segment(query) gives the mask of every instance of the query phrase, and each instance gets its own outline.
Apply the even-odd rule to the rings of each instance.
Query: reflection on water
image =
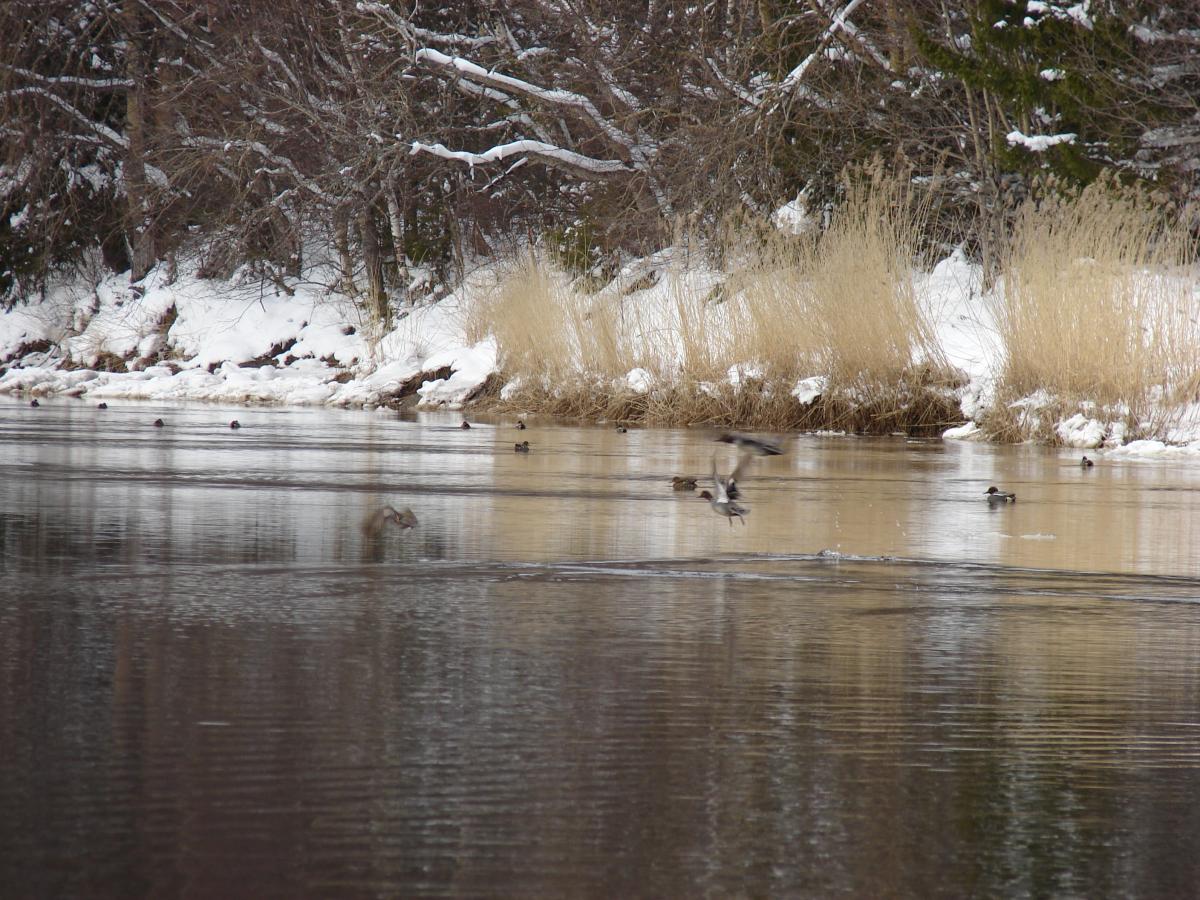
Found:
[[[748,525],[731,527],[692,495],[671,491],[670,475],[707,473],[715,446],[704,433],[530,425],[531,454],[514,454],[508,422],[459,431],[456,418],[293,410],[237,410],[243,429],[229,431],[230,410],[133,406],[97,411],[80,402],[48,401],[35,411],[8,400],[0,408],[0,807],[0,882],[5,896],[372,894],[397,895],[1190,895],[1200,878],[1194,839],[1200,827],[1200,570],[1194,549],[1196,474],[1182,463],[1105,463],[1084,472],[1071,452],[801,436],[785,457],[758,462],[745,483]],[[420,526],[364,537],[357,524],[382,502],[412,506]],[[1019,494],[1016,506],[990,509],[981,493],[992,482]]]

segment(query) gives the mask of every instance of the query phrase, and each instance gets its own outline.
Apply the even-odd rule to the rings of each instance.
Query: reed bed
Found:
[[[992,310],[1004,348],[997,403],[984,424],[994,437],[1054,439],[1048,424],[1081,410],[1123,424],[1130,434],[1162,434],[1179,408],[1196,397],[1200,339],[1192,295],[1193,282],[1182,275],[1194,260],[1183,221],[1145,196],[1105,182],[1093,184],[1076,196],[1053,194],[1029,201],[1022,207],[1004,264],[1001,289],[993,293]],[[1028,416],[1016,402],[1039,391],[1047,399],[1036,416]]]
[[[780,430],[822,428],[875,433],[899,430],[928,434],[961,420],[950,390],[954,381],[913,291],[913,252],[909,237],[920,229],[922,211],[900,182],[876,178],[847,183],[847,201],[818,242],[748,231],[734,234],[722,252],[729,272],[717,290],[712,279],[683,264],[667,265],[652,292],[629,295],[616,282],[599,291],[577,289],[568,275],[541,255],[521,258],[496,293],[472,310],[471,331],[495,335],[505,376],[521,378],[513,405],[550,414],[673,425],[733,425]],[[824,377],[826,389],[816,401],[803,403],[791,394],[798,381],[817,375]],[[623,379],[632,370],[643,369],[652,389],[636,391]]]
[[[820,237],[790,238],[749,228],[735,230],[721,248],[721,273],[687,262],[665,263],[652,278],[641,272],[601,287],[580,284],[542,255],[518,259],[495,295],[472,309],[472,331],[496,336],[504,378],[519,377],[521,388],[506,404],[526,410],[565,416],[667,425],[735,426],[775,430],[826,429],[868,433],[936,434],[963,419],[957,400],[963,377],[950,368],[914,288],[918,238],[926,227],[926,209],[903,180],[866,176],[847,182],[844,201]],[[1055,439],[1054,423],[1082,410],[1122,422],[1125,435],[1161,432],[1169,426],[1167,411],[1199,399],[1200,337],[1191,282],[1180,274],[1192,262],[1186,230],[1145,198],[1105,182],[1072,196],[1048,192],[1022,208],[990,302],[1003,350],[994,405],[981,422],[989,436],[1002,440]],[[792,393],[799,382],[819,375],[825,386],[819,397],[804,403]],[[1044,398],[1036,414],[1017,402],[1037,392]],[[637,369],[639,385],[626,377]]]

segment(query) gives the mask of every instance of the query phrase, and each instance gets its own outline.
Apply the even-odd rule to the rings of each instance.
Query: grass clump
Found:
[[[1121,189],[1110,181],[1098,181],[1074,196],[1049,192],[1026,203],[1019,215],[992,310],[1005,351],[996,409],[990,423],[992,432],[1013,436],[1049,419],[1083,409],[1124,422],[1138,431],[1196,392],[1198,329],[1191,310],[1191,285],[1180,270],[1192,260],[1185,227],[1143,194]],[[1033,418],[1012,403],[1040,391],[1050,397],[1041,415]]]
[[[653,278],[641,272],[634,291],[619,278],[599,291],[576,289],[571,275],[542,255],[523,258],[492,298],[476,307],[473,331],[495,335],[505,376],[520,378],[521,390],[515,399],[522,407],[553,414],[641,421],[651,424],[731,425],[780,430],[823,428],[876,433],[903,430],[926,435],[961,419],[948,386],[953,380],[913,288],[914,238],[923,226],[923,209],[903,181],[870,173],[847,182],[845,201],[822,236],[793,237],[750,229],[737,230],[722,250],[725,272],[705,272],[665,253]],[[792,394],[799,381],[821,375],[826,389],[814,402],[802,402]],[[639,391],[624,382],[625,375],[637,367],[648,372],[651,390]]]
[[[591,379],[616,377],[630,369],[628,357],[619,339],[618,324],[611,308],[595,302],[586,294],[572,288],[570,276],[541,256],[529,255],[519,260],[491,297],[480,302],[469,314],[467,333],[480,337],[491,333],[497,340],[502,370],[510,376],[520,376],[531,381],[564,384],[576,384],[584,374]]]

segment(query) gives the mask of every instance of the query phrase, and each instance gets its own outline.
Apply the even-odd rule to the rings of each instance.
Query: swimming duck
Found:
[[[102,402],[98,403],[97,408],[101,410],[104,410],[108,408],[107,404],[105,402]]]
[[[372,513],[363,521],[361,528],[364,533],[371,536],[377,535],[388,522],[395,524],[403,530],[409,529],[415,526],[418,520],[410,509],[406,507],[402,510],[397,510],[388,504]]]
[[[165,423],[161,418],[154,420],[153,427],[159,428],[164,427]]]
[[[464,430],[467,430],[471,428],[471,426],[468,421],[464,419],[459,427]]]
[[[1000,491],[994,486],[992,486],[984,493],[988,500],[989,504],[997,504],[1002,503],[1015,502],[1017,498],[1015,493]]]
[[[1082,459],[1080,464],[1082,468],[1089,468],[1094,467],[1094,461],[1090,459],[1085,455],[1082,458]]]
[[[697,486],[697,478],[674,476],[672,479],[672,489],[681,491],[686,490],[694,490]]]
[[[722,479],[717,471],[715,454],[712,465],[712,476],[715,489],[715,496],[707,490],[702,491],[698,497],[707,500],[714,511],[728,519],[731,527],[734,516],[744,523],[744,516],[750,511],[736,502],[739,493],[736,487],[736,480],[739,476],[749,456],[745,453],[740,459],[738,464],[727,479]]]
[[[615,430],[619,433],[626,434],[628,430],[626,426],[621,425],[617,425]]]
[[[40,405],[39,401],[35,398],[30,401],[30,407],[35,408],[39,407]]]
[[[719,436],[716,441],[734,444],[741,450],[763,456],[772,455],[780,455],[784,452],[777,444],[737,432],[728,432]]]
[[[241,428],[239,421],[235,419],[230,422],[229,427],[234,430]]]
[[[515,427],[519,430],[526,430],[526,425],[522,420],[518,420]]]
[[[514,444],[514,451],[520,453],[530,453],[530,448],[529,441],[525,441]]]

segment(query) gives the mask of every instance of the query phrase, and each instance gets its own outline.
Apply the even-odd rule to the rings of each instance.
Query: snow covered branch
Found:
[[[584,95],[559,89],[545,88],[517,78],[490,71],[461,57],[452,57],[429,48],[416,51],[416,61],[451,69],[463,76],[482,84],[486,84],[526,96],[549,104],[576,108],[587,116],[609,140],[631,150],[635,143],[631,137],[602,116],[591,100]]]
[[[830,15],[830,22],[818,40],[815,49],[778,83],[777,88],[785,92],[796,92],[811,65],[824,54],[829,45],[837,36],[839,30],[854,27],[847,19],[861,4],[864,0],[851,0],[840,12]],[[828,9],[821,5],[820,9],[828,15]]]
[[[450,56],[431,48],[422,48],[415,55],[416,62],[451,70],[460,77],[499,90],[521,95],[549,105],[575,109],[594,125],[607,140],[623,149],[629,154],[632,170],[644,174],[659,206],[665,209],[669,208],[665,193],[651,171],[650,159],[657,149],[653,144],[637,140],[602,114],[590,98],[578,93],[556,88],[546,88],[518,78],[491,71],[463,58]],[[527,144],[525,150],[591,173],[629,171],[630,167],[616,161],[602,161],[540,142],[528,141],[507,145]],[[581,168],[578,161],[588,160]],[[542,150],[532,150],[533,146],[541,146]],[[545,150],[554,150],[553,154],[546,154]]]
[[[113,145],[122,149],[127,149],[129,145],[126,137],[100,122],[96,121],[51,91],[35,86],[30,86],[0,92],[0,96],[12,96],[31,95],[43,97],[62,110],[97,133]]]
[[[217,138],[191,135],[183,137],[182,144],[187,147],[219,150],[226,153],[236,149],[253,152],[269,163],[288,172],[298,185],[314,196],[332,205],[336,205],[336,199],[310,178],[301,173],[291,160],[271,151],[267,146],[258,141],[250,140],[224,140]]]
[[[411,154],[422,152],[450,160],[461,161],[472,167],[499,161],[516,154],[528,154],[540,157],[549,162],[592,175],[609,175],[631,171],[627,165],[619,161],[595,159],[545,142],[529,140],[519,140],[493,147],[483,153],[450,150],[440,143],[430,144],[414,141],[412,145]]]
[[[91,78],[66,75],[48,76],[26,69],[0,62],[0,67],[9,71],[29,81],[34,81],[43,85],[57,85],[87,88],[93,90],[123,90],[133,87],[133,82],[126,78]]]
[[[1073,133],[1065,133],[1049,135],[1026,135],[1018,130],[1013,130],[1006,135],[1006,142],[1011,146],[1022,146],[1027,150],[1035,153],[1042,152],[1058,144],[1070,144],[1076,141],[1077,135]]]
[[[496,42],[493,36],[472,37],[454,33],[446,34],[415,26],[389,5],[371,0],[361,0],[356,5],[356,11],[365,15],[372,15],[398,32],[411,47],[420,44],[440,44],[446,46],[464,46],[471,50]]]

